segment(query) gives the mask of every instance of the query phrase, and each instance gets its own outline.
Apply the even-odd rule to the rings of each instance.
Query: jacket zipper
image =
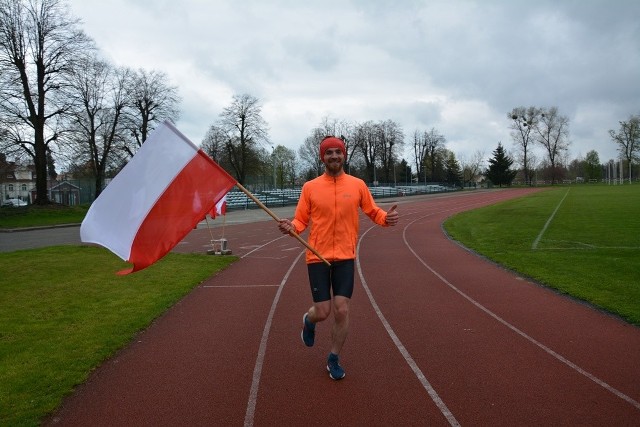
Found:
[[[336,250],[336,238],[337,218],[338,214],[337,213],[338,206],[337,205],[337,178],[333,176],[334,190],[334,221],[333,230],[332,243],[333,255],[335,258]]]

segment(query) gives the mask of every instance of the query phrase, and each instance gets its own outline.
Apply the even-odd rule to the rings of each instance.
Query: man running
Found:
[[[311,224],[309,242],[332,266],[328,266],[310,251],[306,251],[306,260],[313,301],[313,304],[303,316],[302,339],[305,345],[310,347],[314,344],[316,324],[328,318],[332,310],[334,317],[331,336],[331,351],[328,356],[327,367],[330,378],[337,380],[344,378],[345,373],[339,362],[339,354],[347,337],[349,326],[349,304],[354,285],[354,264],[359,226],[359,208],[375,223],[382,226],[393,226],[397,224],[399,216],[395,204],[387,213],[377,206],[365,182],[344,172],[344,164],[346,153],[344,142],[337,137],[329,136],[320,141],[320,158],[325,166],[324,174],[304,184],[293,220],[283,219],[279,222],[279,228],[284,235],[293,232],[300,234]]]

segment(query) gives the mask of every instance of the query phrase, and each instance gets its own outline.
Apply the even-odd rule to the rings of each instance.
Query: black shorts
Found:
[[[354,282],[354,259],[346,260],[332,262],[330,267],[322,262],[308,264],[308,272],[310,285],[314,302],[321,302],[331,300],[331,292],[334,296],[338,295],[351,298],[353,292]]]

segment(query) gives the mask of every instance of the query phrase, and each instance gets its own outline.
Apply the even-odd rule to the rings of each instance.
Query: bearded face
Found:
[[[338,175],[342,172],[344,161],[344,155],[342,151],[338,148],[330,148],[325,151],[323,158],[323,162],[328,173],[333,176]]]

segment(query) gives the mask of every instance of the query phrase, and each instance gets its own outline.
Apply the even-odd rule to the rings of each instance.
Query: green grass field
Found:
[[[445,228],[451,237],[486,257],[554,289],[595,305],[636,325],[640,325],[640,185],[578,185],[577,186],[552,188],[523,198],[456,215],[445,222]]]
[[[119,276],[114,273],[129,266],[105,249],[82,246],[60,246],[41,249],[0,253],[0,393],[0,426],[39,425],[41,419],[58,406],[64,396],[72,391],[75,386],[84,382],[91,371],[129,342],[137,332],[143,329],[201,282],[234,261],[236,257],[216,257],[201,255],[170,254],[151,267],[131,275]]]
[[[21,207],[0,207],[0,229],[5,229],[52,225],[81,223],[88,210],[88,206],[75,206],[71,207],[53,204],[44,206],[32,205]]]

